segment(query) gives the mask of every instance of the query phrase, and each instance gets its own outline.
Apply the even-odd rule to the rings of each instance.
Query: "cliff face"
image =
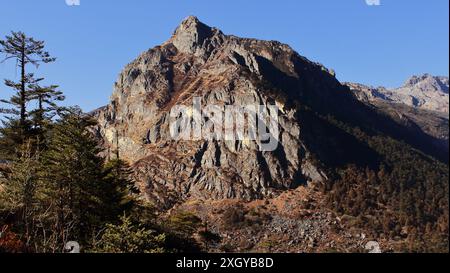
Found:
[[[97,112],[100,125],[99,132],[112,152],[118,148],[122,157],[134,164],[138,179],[148,198],[167,204],[172,200],[190,196],[220,198],[235,198],[252,199],[268,196],[278,189],[288,189],[309,181],[323,181],[327,177],[311,162],[309,149],[302,141],[302,128],[293,99],[298,99],[307,92],[326,98],[328,93],[341,87],[335,78],[323,67],[300,56],[288,46],[277,42],[246,39],[225,35],[219,30],[207,26],[194,17],[188,17],[178,28],[168,41],[142,54],[122,71],[116,83],[110,104]],[[271,104],[279,106],[279,144],[276,151],[266,152],[261,150],[260,143],[252,140],[232,141],[211,140],[175,141],[169,135],[169,112],[174,105],[192,106],[194,97],[202,98],[202,105],[263,105],[268,108]]]
[[[172,207],[175,203],[189,198],[208,199],[236,199],[251,200],[278,195],[280,191],[291,189],[308,182],[327,183],[328,170],[348,164],[379,166],[378,155],[366,145],[329,122],[328,116],[373,134],[382,134],[404,141],[419,149],[434,153],[427,144],[435,138],[420,132],[410,134],[400,125],[391,119],[379,115],[369,107],[355,99],[349,88],[340,84],[335,78],[334,72],[299,55],[288,46],[277,42],[241,38],[223,34],[220,30],[207,26],[194,17],[190,17],[183,21],[168,41],[142,54],[125,68],[119,76],[109,105],[95,112],[99,121],[98,132],[110,153],[118,149],[121,157],[132,163],[136,178],[146,198],[166,208]],[[273,105],[278,106],[278,131],[274,137],[279,140],[277,148],[269,151],[262,149],[263,143],[252,139],[230,140],[174,140],[169,133],[171,124],[170,111],[177,105],[193,106],[194,98],[200,98],[202,107],[209,105],[223,106],[228,105],[239,106],[260,105],[269,113]],[[203,117],[201,123],[206,124],[209,117]]]

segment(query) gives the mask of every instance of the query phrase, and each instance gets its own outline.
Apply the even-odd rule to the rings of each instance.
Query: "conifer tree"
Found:
[[[14,160],[14,157],[19,156],[15,152],[19,146],[25,143],[32,135],[31,129],[33,125],[29,119],[30,114],[27,108],[28,104],[33,98],[30,87],[34,86],[43,79],[35,79],[34,74],[29,72],[29,65],[37,67],[43,63],[49,63],[55,61],[55,58],[51,57],[49,53],[44,50],[46,44],[42,41],[39,41],[27,36],[22,32],[12,32],[11,35],[6,36],[5,40],[0,40],[0,53],[5,56],[0,61],[2,63],[11,60],[15,62],[20,72],[20,79],[16,81],[5,79],[5,84],[16,92],[7,100],[0,100],[1,102],[10,106],[8,107],[0,107],[0,113],[7,115],[5,120],[2,121],[2,125],[0,129],[0,155],[2,159]]]
[[[101,222],[104,217],[105,205],[103,201],[106,185],[103,175],[103,160],[99,155],[101,150],[95,138],[88,128],[96,123],[77,109],[72,109],[54,126],[48,149],[44,154],[44,161],[43,178],[49,183],[47,187],[56,205],[54,213],[58,235],[61,240],[74,239],[81,243],[87,241],[90,234]]]
[[[108,210],[106,214],[111,221],[117,220],[119,216],[126,212],[130,212],[136,204],[136,195],[140,192],[135,185],[135,182],[131,179],[132,171],[129,164],[119,158],[117,158],[108,162],[105,166],[105,176],[104,181],[106,182],[107,190],[104,202],[108,203],[107,210]]]
[[[107,196],[108,200],[104,200],[110,204],[108,213],[107,214],[111,216],[110,220],[114,220],[119,216],[131,211],[136,204],[136,200],[135,195],[139,193],[139,191],[132,179],[132,170],[128,163],[121,159],[120,156],[119,137],[117,132],[116,134],[117,143],[115,152],[115,158],[109,161],[105,166],[105,180],[108,185],[109,189]]]
[[[0,53],[4,53],[6,57],[1,61],[4,62],[11,59],[16,61],[17,65],[20,70],[20,79],[17,83],[11,80],[5,80],[5,84],[15,90],[16,94],[8,101],[3,101],[13,106],[13,109],[3,109],[2,112],[19,116],[19,125],[24,128],[26,126],[27,116],[27,103],[29,100],[27,86],[35,81],[32,73],[27,73],[27,65],[30,64],[37,67],[42,63],[49,63],[55,61],[55,58],[52,58],[49,53],[44,50],[45,44],[43,41],[39,41],[27,36],[22,32],[12,32],[10,36],[6,36],[6,40],[0,40]]]
[[[30,112],[31,121],[33,126],[31,135],[35,138],[36,144],[40,149],[45,149],[47,142],[46,140],[48,132],[50,131],[53,124],[53,119],[59,114],[63,113],[66,109],[57,105],[57,101],[58,102],[64,101],[65,97],[61,91],[57,90],[58,86],[54,85],[42,87],[37,83],[30,85],[30,100],[36,101],[36,108]]]
[[[165,246],[166,240],[166,236],[163,232],[158,234],[155,230],[148,229],[140,223],[134,223],[130,217],[123,215],[120,219],[120,223],[116,225],[112,224],[107,224],[101,239],[94,249],[95,252],[106,253],[162,253],[166,252]]]
[[[41,130],[46,126],[51,123],[52,118],[54,118],[63,108],[59,107],[56,102],[64,101],[65,97],[61,91],[57,90],[58,86],[54,85],[42,87],[37,83],[30,85],[30,100],[35,100],[37,105],[36,109],[30,112],[31,116],[35,128]]]
[[[0,209],[16,216],[18,220],[18,229],[22,234],[28,247],[33,241],[35,223],[38,216],[39,207],[43,204],[40,201],[40,191],[43,189],[39,186],[38,179],[39,154],[32,151],[30,142],[22,145],[19,152],[20,156],[14,161],[10,165],[8,173],[0,182],[2,189],[0,196],[2,200],[2,206]]]

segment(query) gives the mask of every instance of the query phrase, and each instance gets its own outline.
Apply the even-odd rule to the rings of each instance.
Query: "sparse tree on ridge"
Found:
[[[11,59],[16,61],[17,65],[20,70],[20,80],[16,82],[9,80],[5,81],[6,85],[14,89],[18,93],[8,101],[15,107],[12,109],[5,109],[1,112],[5,112],[9,114],[17,114],[19,117],[20,125],[25,127],[27,116],[27,103],[29,100],[27,85],[34,83],[34,75],[31,73],[27,73],[27,65],[30,64],[37,67],[42,63],[47,63],[54,62],[56,59],[50,56],[48,52],[44,50],[45,45],[44,41],[39,41],[27,36],[22,32],[12,32],[10,36],[6,36],[6,40],[0,40],[0,53],[4,53],[6,57],[1,61],[4,62]]]
[[[3,55],[0,61],[2,63],[10,60],[15,62],[20,72],[20,79],[16,81],[5,79],[5,85],[16,92],[8,99],[4,99],[0,100],[4,104],[9,106],[0,107],[0,114],[4,114],[7,119],[2,121],[3,125],[0,129],[0,139],[1,155],[2,159],[15,159],[17,147],[27,142],[28,139],[33,136],[32,129],[33,124],[30,118],[31,112],[27,108],[30,101],[37,99],[35,90],[39,83],[42,79],[35,79],[34,74],[29,72],[29,64],[37,68],[40,64],[54,62],[56,59],[50,56],[48,52],[44,50],[45,46],[44,41],[40,41],[28,36],[22,32],[13,32],[3,40],[0,40],[0,55]]]

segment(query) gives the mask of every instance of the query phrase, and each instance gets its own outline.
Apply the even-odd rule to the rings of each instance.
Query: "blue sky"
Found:
[[[46,41],[48,50],[59,59],[56,63],[40,67],[36,75],[47,77],[47,83],[58,84],[67,96],[66,104],[79,105],[87,112],[107,103],[112,92],[112,86],[122,68],[142,52],[168,39],[181,20],[189,15],[194,15],[209,25],[218,27],[226,33],[240,36],[279,41],[289,44],[302,55],[336,70],[338,80],[393,87],[401,85],[410,75],[426,73],[448,76],[449,64],[449,0],[381,0],[381,6],[368,6],[364,0],[271,0],[179,0],[163,1],[141,0],[81,0],[81,5],[76,7],[67,6],[64,0],[0,0],[0,40],[11,31],[22,31],[38,39]],[[14,62],[0,64],[0,78],[17,78]],[[0,83],[0,99],[9,96],[12,92]]]

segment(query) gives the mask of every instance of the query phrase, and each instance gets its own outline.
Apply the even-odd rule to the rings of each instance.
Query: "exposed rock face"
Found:
[[[291,96],[298,98],[304,92],[326,93],[341,86],[325,68],[300,56],[288,46],[274,41],[261,41],[225,35],[219,30],[207,26],[194,17],[188,17],[177,29],[171,39],[162,45],[143,53],[123,70],[116,82],[110,105],[96,112],[100,124],[98,131],[111,151],[118,148],[122,157],[134,164],[136,175],[147,198],[169,206],[174,201],[187,197],[255,199],[270,195],[279,190],[292,188],[308,181],[323,181],[327,177],[310,160],[310,152],[302,141],[302,131],[294,104],[286,102],[287,93],[279,82],[285,80],[299,87]],[[276,105],[280,106],[279,129],[280,133],[278,149],[273,152],[262,152],[257,141],[223,141],[219,140],[175,141],[169,136],[169,111],[175,105],[192,105],[194,97],[202,97],[202,105]],[[309,82],[320,76],[323,81]]]
[[[374,101],[381,100],[392,103],[399,103],[420,109],[442,113],[448,116],[449,112],[449,81],[448,77],[441,77],[425,74],[421,76],[414,76],[407,80],[402,87],[394,89],[389,89],[382,87],[375,88],[357,84],[349,83],[348,85],[351,89],[362,91],[357,93],[358,97],[363,100],[370,101]]]
[[[448,77],[437,77],[426,74],[421,76],[414,76],[407,80],[403,87],[391,90],[381,87],[376,88],[354,83],[345,83],[354,93],[359,100],[380,110],[388,114],[395,120],[409,127],[417,127],[425,133],[437,139],[431,144],[442,150],[448,150],[449,146],[449,84]]]
[[[165,208],[170,208],[176,203],[190,198],[207,199],[228,199],[233,198],[252,200],[277,195],[280,191],[293,188],[308,182],[326,182],[328,178],[325,170],[320,164],[330,168],[352,164],[372,164],[379,167],[377,155],[365,145],[329,122],[326,117],[330,115],[361,128],[398,137],[414,145],[419,144],[427,147],[428,136],[411,136],[403,134],[403,128],[391,120],[382,117],[354,98],[348,87],[341,85],[336,79],[332,71],[299,55],[288,46],[274,41],[264,41],[240,38],[223,34],[220,30],[209,27],[193,16],[183,21],[168,41],[142,54],[125,68],[119,76],[109,105],[95,112],[99,122],[98,133],[111,153],[118,148],[122,157],[133,164],[136,178],[146,198]],[[275,151],[263,151],[261,142],[248,139],[238,141],[210,140],[174,140],[169,134],[171,109],[176,105],[192,106],[195,97],[200,97],[202,106],[211,105],[232,105],[236,106],[261,105],[269,111],[271,105],[279,106],[279,144]],[[367,119],[374,122],[367,126]],[[208,120],[203,117],[202,124]]]

